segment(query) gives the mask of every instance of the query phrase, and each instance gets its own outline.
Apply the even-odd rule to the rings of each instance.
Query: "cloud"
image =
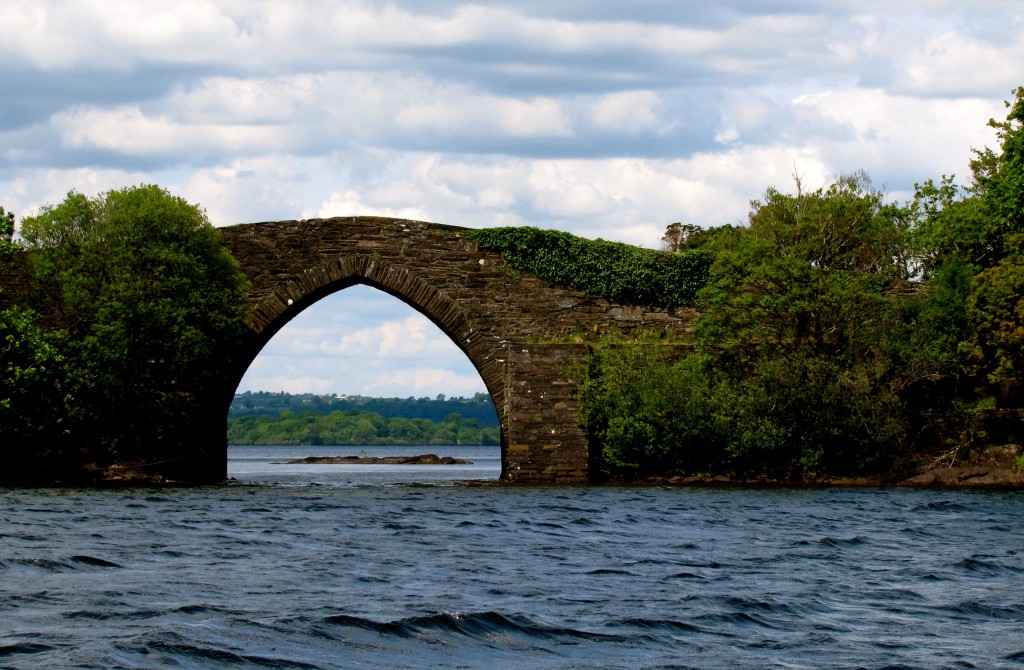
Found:
[[[745,217],[749,201],[769,185],[787,186],[795,164],[826,179],[830,172],[813,153],[802,147],[775,146],[765,147],[738,146],[725,153],[707,153],[680,160],[620,159],[523,159],[433,154],[394,164],[386,172],[357,183],[349,183],[330,198],[317,213],[321,215],[348,215],[358,211],[407,217],[471,227],[502,225],[531,225],[563,229],[581,235],[657,246],[666,225],[679,219],[705,226],[737,222]]]
[[[410,370],[396,371],[382,375],[373,382],[364,387],[363,395],[387,397],[397,396],[402,397],[405,392],[416,397],[435,397],[439,392],[447,395],[468,397],[480,392],[486,392],[479,375],[469,374],[459,374],[449,369],[434,369],[414,368]]]
[[[1024,59],[1024,41],[1019,40],[1009,44],[987,43],[973,36],[948,32],[941,35],[930,37],[913,49],[906,59],[894,84],[895,89],[905,93],[927,96],[983,96],[1000,89],[1009,91],[1012,86],[1019,85],[1021,76],[1020,64]],[[1020,32],[1024,33],[1024,21],[1018,17],[1014,22]]]
[[[485,96],[473,99],[470,105],[461,104],[466,100],[440,101],[420,106],[407,107],[395,115],[395,126],[410,135],[425,134],[440,138],[469,135],[474,136],[499,135],[508,138],[562,137],[570,135],[569,121],[562,106],[558,101],[550,99],[538,99],[526,101]]]
[[[595,127],[608,131],[617,131],[633,134],[647,130],[668,130],[660,115],[661,98],[656,92],[640,90],[615,93],[602,96],[590,107],[591,122]]]
[[[468,395],[486,390],[482,380],[464,353],[441,331],[424,316],[398,300],[369,287],[356,286],[327,297],[298,315],[275,336],[250,367],[239,387],[239,391],[252,390],[331,392],[365,395],[409,396]]]
[[[88,196],[93,196],[106,191],[128,185],[146,182],[152,175],[140,172],[133,172],[116,169],[98,169],[83,167],[71,169],[38,169],[30,170],[2,184],[0,188],[0,201],[6,210],[16,213],[18,218],[36,213],[40,205],[49,203],[54,204],[63,200],[69,192],[73,190]]]
[[[248,153],[252,147],[258,146],[271,153],[283,148],[279,142],[281,136],[271,127],[252,124],[184,124],[163,115],[147,116],[138,107],[131,106],[107,110],[92,108],[78,108],[57,115],[53,121],[61,133],[63,144],[73,149],[86,147],[130,155],[165,154],[169,159],[182,158],[182,151],[188,151],[201,163],[209,160],[208,156],[243,152]],[[198,149],[204,151],[197,156]]]
[[[971,148],[994,144],[986,119],[1005,115],[1002,102],[1020,82],[1019,64],[1024,58],[1024,10],[1018,2],[994,0],[722,0],[718,2],[575,0],[478,0],[468,3],[428,0],[202,0],[115,2],[111,0],[7,0],[0,37],[0,204],[22,215],[75,189],[87,193],[151,181],[206,207],[215,224],[337,215],[376,214],[471,226],[533,225],[656,247],[667,223],[679,220],[708,226],[745,220],[749,201],[770,185],[787,189],[795,171],[814,187],[842,172],[864,169],[897,197],[908,197],[914,182],[954,172],[964,179]],[[333,345],[395,341],[381,361],[399,360],[404,339],[434,357],[430,336],[418,341],[420,323],[380,305],[368,313],[394,315],[371,323],[348,311],[345,335],[323,335]],[[277,358],[276,369],[254,366],[270,385],[286,367],[318,388],[325,384],[323,350],[301,352],[317,364]],[[413,364],[426,380],[444,365]],[[305,336],[297,329],[284,339],[298,348]],[[396,383],[400,375],[383,363],[380,375]],[[329,312],[316,312],[319,324],[333,323]],[[330,378],[353,380],[348,369]]]
[[[177,62],[195,62],[215,57],[222,45],[232,43],[239,34],[235,22],[212,3],[201,0],[187,0],[171,3],[143,0],[127,4],[98,0],[70,3],[52,1],[12,0],[5,4],[3,26],[0,30],[2,49],[8,60],[37,67],[43,70],[67,70],[85,66],[90,69],[128,70],[141,60],[159,60]]]
[[[963,180],[967,177],[971,149],[995,144],[995,134],[984,122],[1005,113],[997,99],[919,99],[908,96],[895,96],[876,89],[849,89],[806,96],[798,104],[811,110],[817,115],[849,128],[850,138],[821,138],[813,145],[834,174],[864,169],[881,182],[903,192],[911,189],[914,182],[955,173]]]

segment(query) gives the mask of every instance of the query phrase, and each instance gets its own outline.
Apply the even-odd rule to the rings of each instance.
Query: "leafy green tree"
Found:
[[[1014,90],[1014,100],[1006,103],[1009,111],[1004,122],[990,120],[989,125],[996,128],[1000,146],[998,152],[988,148],[976,152],[976,159],[972,163],[974,178],[973,191],[983,211],[992,223],[991,243],[993,262],[986,263],[977,277],[976,288],[969,300],[970,316],[975,327],[974,350],[983,371],[993,383],[1005,382],[1011,388],[1024,374],[1024,86]]]
[[[245,280],[235,260],[219,243],[219,232],[210,223],[203,210],[157,186],[145,185],[109,191],[92,199],[72,191],[61,204],[44,206],[38,215],[22,220],[21,236],[34,252],[36,278],[49,298],[48,308],[60,315],[68,331],[67,352],[72,376],[86,419],[80,428],[83,439],[104,445],[117,460],[154,458],[168,426],[181,426],[201,411],[200,391],[217,378],[243,330]]]
[[[8,471],[19,471],[39,455],[40,447],[47,455],[61,452],[65,445],[62,436],[68,422],[68,411],[64,390],[60,381],[65,363],[61,350],[63,343],[59,333],[49,333],[37,326],[34,312],[13,307],[0,308],[0,424],[3,428],[4,456]],[[9,260],[21,247],[13,241],[15,219],[13,215],[0,207],[0,263]]]
[[[762,199],[752,202],[749,228],[731,249],[720,251],[712,270],[712,282],[701,294],[708,308],[696,331],[700,347],[714,357],[722,376],[716,388],[719,423],[723,428],[733,470],[745,472],[770,472],[798,477],[814,473],[854,473],[884,469],[904,445],[902,405],[884,349],[897,308],[889,292],[908,272],[901,264],[905,245],[902,213],[873,188],[865,174],[840,177],[832,186],[807,193],[799,185],[792,196],[770,188]]]
[[[985,214],[991,222],[990,245],[993,249],[993,261],[984,265],[991,266],[1010,250],[1004,246],[1011,238],[1024,233],[1024,87],[1019,87],[1013,91],[1014,99],[1006,102],[1008,113],[1005,121],[990,120],[988,125],[996,130],[999,146],[998,152],[990,148],[975,151],[975,158],[971,164],[973,178],[972,193],[980,197]]]
[[[1013,242],[1007,244],[1009,252],[998,264],[981,272],[977,278],[977,288],[971,296],[968,305],[976,332],[976,350],[992,383],[1015,382],[1024,377],[1024,235],[1019,235]]]
[[[13,213],[7,212],[0,206],[0,261],[8,260],[20,248],[13,240],[15,225],[15,218]]]
[[[677,222],[669,225],[661,241],[661,246],[663,250],[679,253],[697,250],[709,251],[713,252],[722,247],[734,243],[741,229],[730,224],[706,228],[702,228],[693,224],[685,224]]]
[[[748,227],[712,233],[686,224],[671,224],[662,242],[667,250],[697,249],[715,254],[709,283],[698,295],[705,310],[693,334],[698,352],[674,360],[645,345],[604,350],[598,345],[581,387],[582,406],[591,434],[602,445],[604,465],[632,474],[684,472],[703,466],[742,474],[787,477],[827,474],[879,473],[898,466],[908,453],[908,435],[935,441],[913,445],[923,450],[951,439],[966,445],[972,441],[971,414],[993,401],[1020,406],[1019,383],[1024,373],[1024,86],[1016,90],[1005,122],[989,121],[999,137],[999,148],[975,151],[972,185],[961,189],[950,176],[917,185],[913,202],[902,205],[887,202],[863,174],[842,177],[823,190],[785,194],[771,188],[752,204]],[[678,426],[694,427],[708,453],[698,460],[690,457],[696,440]]]
[[[718,251],[709,285],[701,294],[709,310],[698,326],[698,338],[720,350],[730,351],[738,361],[756,349],[759,355],[774,355],[786,351],[806,351],[819,355],[866,355],[856,347],[865,341],[864,327],[877,324],[888,307],[885,292],[899,272],[893,269],[892,249],[897,233],[880,194],[871,190],[869,181],[862,175],[842,178],[828,188],[809,193],[784,194],[769,188],[763,199],[752,202],[750,225],[731,247]]]
[[[969,343],[974,333],[969,312],[969,301],[976,284],[976,267],[959,254],[953,254],[930,272],[929,280],[915,292],[897,301],[880,343],[881,355],[885,357],[894,371],[893,383],[912,408],[922,411],[950,412],[973,391],[973,364]]]
[[[581,374],[580,396],[584,420],[595,443],[601,446],[600,466],[617,473],[627,473],[633,476],[704,473],[720,469],[722,465],[722,446],[717,440],[713,420],[713,403],[707,358],[687,355],[684,348],[664,344],[655,339],[646,339],[638,342],[607,340],[593,346],[588,370]]]
[[[998,256],[996,227],[985,213],[980,200],[955,184],[952,176],[944,176],[937,186],[931,179],[915,186],[915,197],[907,207],[907,216],[911,222],[908,234],[908,241],[914,257],[913,273],[929,279],[947,262],[966,262],[976,269],[988,265]]]
[[[366,446],[375,445],[474,445],[498,443],[498,428],[481,429],[475,419],[467,419],[456,413],[452,413],[439,422],[421,418],[409,419],[402,417],[385,418],[374,412],[350,411],[335,411],[325,416],[309,410],[299,413],[285,410],[275,414],[248,415],[228,419],[228,438],[230,444],[257,445],[279,445],[306,444]]]
[[[68,415],[64,393],[60,382],[65,362],[60,350],[62,342],[59,336],[45,332],[34,324],[34,313],[11,308],[0,310],[0,424],[3,428],[6,460],[28,458],[30,449],[38,445],[50,451],[61,449],[61,432],[66,427]]]

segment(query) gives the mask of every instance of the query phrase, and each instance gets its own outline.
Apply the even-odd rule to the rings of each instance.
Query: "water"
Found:
[[[364,447],[303,446],[299,447],[229,447],[228,476],[236,481],[272,485],[326,486],[339,487],[428,483],[441,484],[457,482],[497,480],[501,475],[500,451],[498,447],[442,447],[434,446],[412,447]],[[286,462],[309,456],[364,456],[377,457],[429,454],[449,456],[471,461],[469,465],[383,465],[290,464]]]
[[[862,489],[836,490],[744,490],[594,487],[557,488],[468,485],[454,480],[495,478],[497,451],[482,451],[479,466],[273,466],[296,450],[232,450],[230,485],[188,490],[1,490],[0,508],[0,668],[1021,668],[1024,662],[1024,494]],[[299,448],[300,456],[341,450]]]

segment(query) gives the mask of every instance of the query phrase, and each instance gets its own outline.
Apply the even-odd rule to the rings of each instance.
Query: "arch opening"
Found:
[[[307,443],[284,451],[304,453],[297,458],[336,456],[389,457],[435,454],[473,462],[474,466],[436,465],[391,469],[389,474],[412,481],[424,480],[495,479],[503,476],[505,432],[495,407],[493,390],[457,333],[461,333],[458,310],[446,305],[442,315],[429,312],[404,294],[363,275],[352,275],[311,289],[303,295],[278,301],[284,309],[260,330],[254,330],[251,346],[241,359],[229,414],[228,476],[240,479],[271,452],[240,447],[240,442],[253,442],[256,434],[265,448],[269,440]],[[288,412],[288,422],[268,420],[275,406]],[[348,477],[359,468],[332,468]],[[364,468],[371,478],[380,476],[381,468]],[[310,469],[291,468],[296,474],[309,474]],[[439,297],[423,291],[436,306]],[[355,416],[356,411],[377,416]],[[324,467],[316,475],[326,476]]]

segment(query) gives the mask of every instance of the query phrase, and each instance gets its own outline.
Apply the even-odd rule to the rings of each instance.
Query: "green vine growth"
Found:
[[[527,227],[501,227],[466,231],[460,234],[476,241],[482,249],[501,253],[509,267],[534,274],[547,281],[606,298],[619,303],[668,307],[693,306],[697,292],[707,284],[713,254],[703,250],[693,250],[680,253],[651,250],[622,243],[582,238],[565,232]]]

